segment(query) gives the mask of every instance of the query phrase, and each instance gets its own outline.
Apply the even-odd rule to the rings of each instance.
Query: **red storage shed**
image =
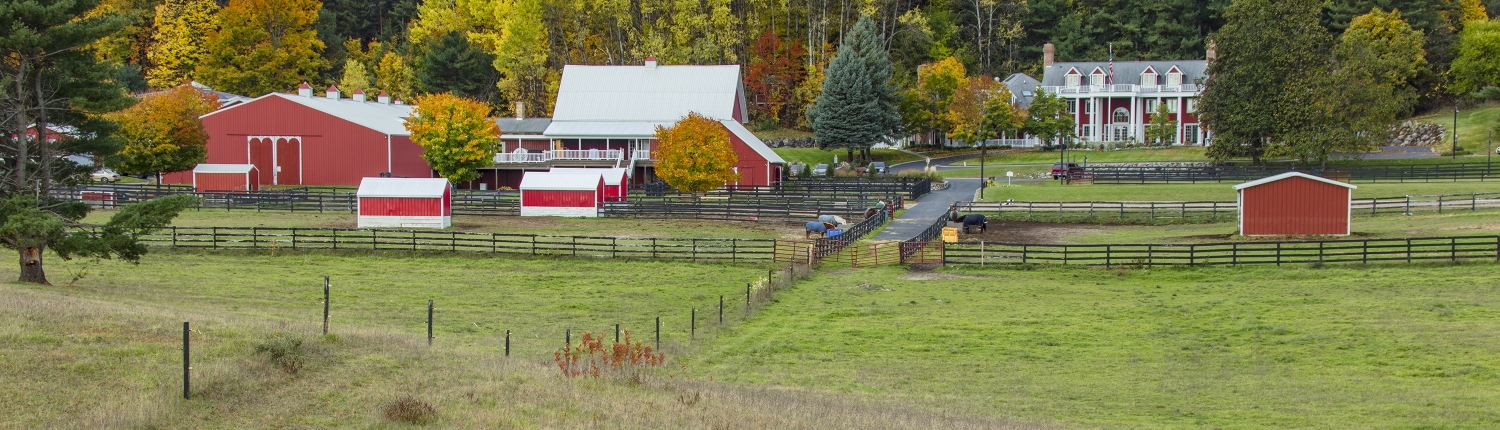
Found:
[[[604,182],[603,175],[596,173],[571,173],[527,172],[520,183],[521,201],[520,216],[557,216],[598,217],[598,205],[602,203],[604,195]]]
[[[629,169],[625,168],[575,168],[555,167],[549,170],[553,173],[572,173],[595,174],[602,174],[604,181],[604,193],[605,201],[624,201],[629,192]]]
[[[259,171],[253,164],[199,164],[192,171],[192,182],[196,192],[227,191],[253,191],[259,189]]]
[[[1289,172],[1233,186],[1238,191],[1239,223],[1240,234],[1249,236],[1302,235],[1323,235],[1344,236],[1350,234],[1351,209],[1350,203],[1355,185],[1297,172]]]
[[[358,227],[402,227],[445,228],[451,226],[452,204],[452,184],[445,178],[363,178],[357,191],[358,205]]]

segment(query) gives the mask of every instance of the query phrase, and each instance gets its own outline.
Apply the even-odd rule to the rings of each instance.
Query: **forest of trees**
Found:
[[[1053,41],[1061,61],[1104,60],[1112,43],[1117,60],[1158,59],[1203,59],[1207,37],[1223,26],[1228,0],[425,0],[104,0],[93,13],[122,15],[129,22],[97,45],[97,56],[122,67],[117,79],[133,89],[164,88],[191,78],[223,91],[255,96],[270,91],[288,91],[305,79],[319,88],[337,82],[346,92],[383,90],[407,98],[424,93],[447,92],[487,101],[500,114],[508,113],[514,101],[525,101],[532,115],[547,115],[563,64],[638,64],[651,54],[664,64],[745,64],[746,83],[753,99],[755,125],[809,128],[805,111],[817,98],[825,68],[860,16],[870,16],[893,64],[893,84],[905,89],[916,85],[918,66],[954,56],[971,75],[1003,76],[1020,71],[1040,78],[1042,44]],[[1464,21],[1500,9],[1500,0],[1331,0],[1323,10],[1320,24],[1334,39],[1344,32],[1352,19],[1373,9],[1398,10],[1425,39],[1426,63],[1411,81],[1421,104],[1439,103],[1451,78],[1446,75]]]

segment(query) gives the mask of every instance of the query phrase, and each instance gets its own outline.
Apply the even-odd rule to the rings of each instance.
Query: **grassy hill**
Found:
[[[1493,129],[1496,134],[1500,134],[1500,104],[1490,104],[1461,110],[1458,116],[1458,140],[1459,146],[1473,154],[1483,155],[1490,150],[1489,132]],[[1454,122],[1453,113],[1451,109],[1445,111],[1441,109],[1418,117],[1419,121],[1443,125],[1448,132],[1442,144],[1438,145],[1439,150],[1446,152],[1450,150],[1452,143],[1452,136],[1451,132]]]

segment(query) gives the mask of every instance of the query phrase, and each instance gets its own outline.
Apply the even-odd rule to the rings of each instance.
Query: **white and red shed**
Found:
[[[520,216],[555,216],[598,217],[598,205],[603,203],[605,182],[603,175],[599,173],[573,173],[527,172],[520,183],[521,201]]]
[[[196,192],[231,191],[253,191],[259,189],[259,170],[252,164],[198,164],[192,171],[192,182]]]
[[[1247,236],[1312,235],[1349,236],[1352,215],[1350,203],[1355,185],[1297,172],[1289,172],[1233,186],[1238,192],[1239,219],[1240,234]]]
[[[358,227],[400,227],[445,228],[451,226],[452,204],[452,184],[445,178],[363,178],[357,191],[358,205]]]
[[[604,196],[607,201],[624,201],[629,191],[629,168],[577,168],[555,167],[549,170],[553,173],[567,173],[602,174],[604,181]]]

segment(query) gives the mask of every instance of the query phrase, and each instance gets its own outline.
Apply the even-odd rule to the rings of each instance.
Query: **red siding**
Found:
[[[194,173],[197,192],[214,191],[242,191],[259,189],[253,182],[250,182],[250,188],[247,189],[247,181],[254,179],[255,173],[255,169],[248,173]]]
[[[446,192],[444,198],[385,198],[365,197],[359,198],[359,215],[366,216],[443,216],[451,214],[451,209],[446,207]]]
[[[1243,235],[1344,235],[1349,233],[1349,207],[1350,189],[1343,187],[1299,177],[1292,177],[1241,190],[1241,226]]]
[[[768,161],[737,136],[731,133],[730,136],[733,147],[738,159],[736,166],[741,176],[740,180],[736,185],[749,186],[764,186],[771,185],[768,176],[770,166]]]
[[[213,114],[202,120],[209,137],[207,164],[256,164],[261,171],[261,184],[271,184],[274,170],[270,149],[275,142],[250,142],[247,136],[300,136],[300,146],[289,143],[276,147],[281,153],[273,158],[281,164],[282,170],[277,182],[284,184],[323,185],[358,185],[362,177],[375,177],[384,172],[390,172],[397,176],[428,178],[433,177],[431,169],[420,157],[422,150],[405,136],[390,136],[278,97],[267,97]],[[300,151],[300,157],[290,157],[291,150]],[[168,179],[191,179],[173,175]]]
[[[595,190],[522,190],[521,195],[521,205],[526,206],[569,207],[596,207],[596,203],[600,193]]]

